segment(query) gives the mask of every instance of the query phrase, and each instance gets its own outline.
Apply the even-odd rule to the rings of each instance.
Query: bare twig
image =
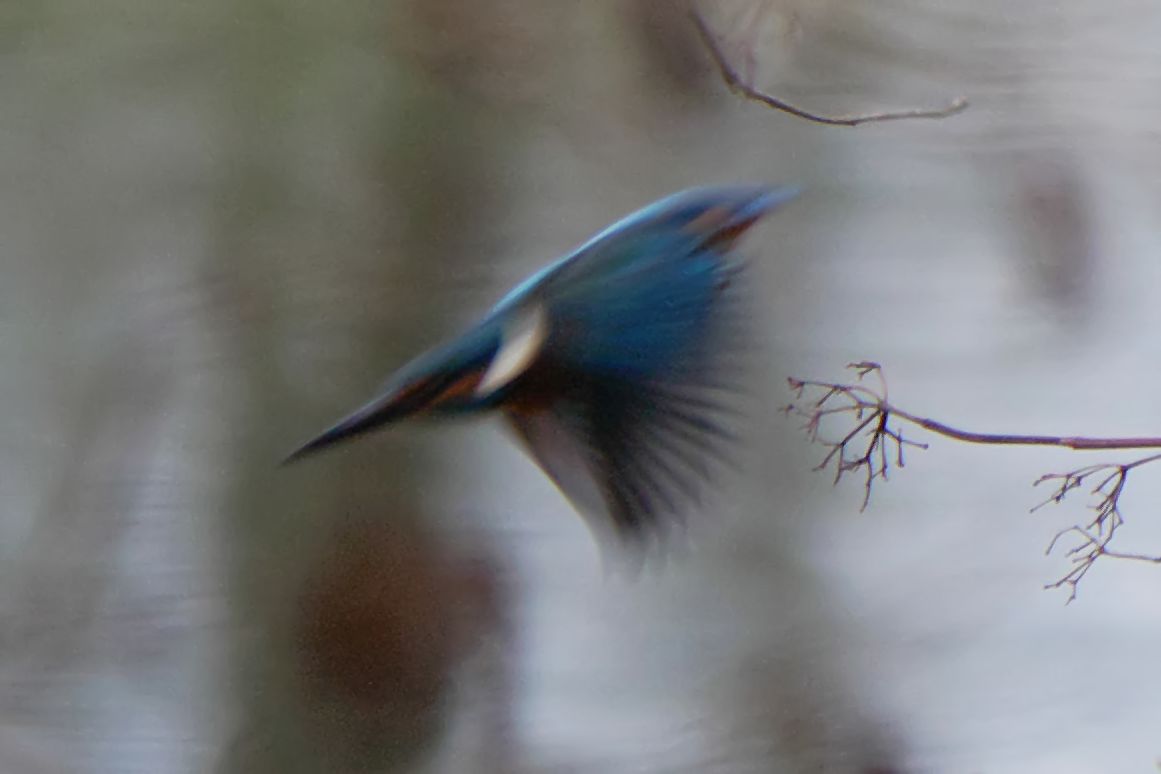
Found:
[[[886,480],[890,466],[904,467],[903,447],[928,448],[923,444],[904,438],[899,423],[908,423],[955,440],[976,444],[1053,446],[1081,450],[1161,448],[1161,438],[1149,437],[1104,438],[971,432],[907,412],[889,402],[886,382],[880,364],[867,361],[847,365],[858,375],[855,383],[838,383],[791,378],[787,381],[797,400],[784,408],[786,413],[803,418],[809,439],[828,449],[817,469],[834,468],[836,485],[845,474],[861,470],[864,476],[863,510],[867,507],[875,479]],[[1091,507],[1096,514],[1091,521],[1061,530],[1046,547],[1050,554],[1066,536],[1078,537],[1080,543],[1066,552],[1074,565],[1069,572],[1045,588],[1069,588],[1069,603],[1076,597],[1077,585],[1101,556],[1161,564],[1161,556],[1112,551],[1108,546],[1124,521],[1119,506],[1131,470],[1161,460],[1160,452],[1128,462],[1094,464],[1063,473],[1051,473],[1040,477],[1034,484],[1053,482],[1057,488],[1032,510],[1061,502],[1068,494],[1093,482],[1090,494],[1097,499]],[[855,426],[836,441],[822,439],[821,426],[826,421],[843,415],[851,418]],[[862,379],[874,373],[880,382],[878,390],[867,386]]]
[[[969,105],[968,99],[960,96],[943,108],[926,109],[922,108],[838,116],[827,116],[804,109],[753,87],[728,61],[709,26],[696,10],[690,10],[690,17],[702,42],[710,54],[727,88],[747,99],[812,122],[828,125],[855,126],[866,123],[918,119],[942,119],[964,111]]]
[[[1034,507],[1035,511],[1049,504],[1058,504],[1072,491],[1080,488],[1090,481],[1098,480],[1089,493],[1097,499],[1090,507],[1096,514],[1088,524],[1071,526],[1057,533],[1047,547],[1046,554],[1051,553],[1062,539],[1069,535],[1079,538],[1079,543],[1066,552],[1073,565],[1069,572],[1053,583],[1047,584],[1046,588],[1069,588],[1069,603],[1076,598],[1078,584],[1101,556],[1150,562],[1161,564],[1161,557],[1112,551],[1108,547],[1116,532],[1125,523],[1120,508],[1120,498],[1124,491],[1129,473],[1135,468],[1160,460],[1161,454],[1153,454],[1128,463],[1096,464],[1063,473],[1044,474],[1033,485],[1055,481],[1056,488],[1049,497]]]

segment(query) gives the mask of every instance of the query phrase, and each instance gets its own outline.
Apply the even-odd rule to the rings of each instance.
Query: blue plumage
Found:
[[[615,223],[568,255],[517,286],[476,326],[461,337],[402,368],[376,399],[294,453],[293,459],[413,413],[449,414],[497,409],[503,412],[534,458],[597,531],[639,544],[682,515],[709,477],[709,460],[729,447],[729,437],[717,417],[724,404],[719,388],[732,384],[724,363],[738,315],[731,302],[740,264],[732,250],[735,241],[759,219],[797,194],[793,188],[739,187],[698,188],[665,198]]]

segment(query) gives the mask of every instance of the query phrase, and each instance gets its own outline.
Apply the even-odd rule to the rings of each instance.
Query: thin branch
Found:
[[[993,445],[1023,445],[1056,446],[1076,450],[1115,450],[1141,448],[1161,448],[1161,437],[1117,437],[1105,438],[1068,436],[1028,435],[997,433],[982,433],[963,430],[929,418],[919,417],[892,407],[892,411],[897,417],[949,438],[970,443]]]
[[[709,52],[724,82],[729,90],[747,99],[812,122],[828,125],[843,126],[856,126],[867,123],[917,119],[940,119],[952,116],[964,110],[970,105],[966,97],[958,97],[945,107],[930,109],[919,108],[840,116],[829,116],[809,111],[757,89],[748,83],[728,61],[709,26],[696,10],[690,10],[690,17],[703,44]]]
[[[857,408],[881,410],[907,422],[952,439],[964,442],[989,445],[1021,445],[1054,446],[1077,450],[1113,450],[1151,448],[1161,449],[1161,437],[1098,437],[989,433],[964,430],[933,419],[916,415],[888,402],[885,395],[878,393],[860,384],[841,384],[793,378],[787,380],[793,390],[800,391],[806,388],[819,388],[829,392],[818,401],[820,406],[836,396],[842,396],[850,400],[848,404],[819,414],[851,412]],[[860,378],[868,373],[882,371],[877,364],[854,363],[847,366],[853,369],[863,369],[870,365],[874,367],[859,374]]]
[[[972,432],[906,411],[888,402],[887,382],[878,363],[867,361],[847,365],[858,375],[855,383],[839,383],[792,378],[787,381],[797,400],[784,408],[786,414],[802,417],[810,440],[828,449],[817,469],[834,468],[836,485],[846,473],[862,471],[864,478],[863,510],[867,507],[875,479],[886,480],[891,466],[904,467],[903,447],[928,448],[924,445],[904,438],[898,423],[905,422],[958,441],[978,444],[1051,446],[1079,450],[1161,448],[1161,438],[1143,437],[1107,438]],[[1078,543],[1065,553],[1073,564],[1069,572],[1045,588],[1069,588],[1069,602],[1076,598],[1078,584],[1101,556],[1161,564],[1161,556],[1115,551],[1108,547],[1124,521],[1119,504],[1130,473],[1137,468],[1161,460],[1161,452],[1127,462],[1091,464],[1068,472],[1044,474],[1033,484],[1055,483],[1056,489],[1032,510],[1059,503],[1072,492],[1091,485],[1089,493],[1095,500],[1090,506],[1096,515],[1087,523],[1071,526],[1055,534],[1046,551],[1050,554],[1066,536],[1078,538]],[[855,426],[834,442],[823,439],[822,424],[849,415]],[[860,382],[871,373],[879,379],[878,391]],[[888,452],[893,447],[894,459]]]

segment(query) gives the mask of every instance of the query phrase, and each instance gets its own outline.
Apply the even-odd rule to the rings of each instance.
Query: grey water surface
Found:
[[[929,436],[861,511],[861,484],[812,471],[822,455],[779,410],[789,399],[785,376],[843,379],[848,361],[882,362],[894,401],[914,412],[978,431],[1108,435],[1157,435],[1161,172],[1161,9],[1149,2],[744,2],[704,5],[728,52],[764,88],[833,113],[940,104],[966,94],[973,106],[955,118],[830,129],[766,110],[724,92],[677,3],[205,2],[10,0],[0,11],[0,469],[0,767],[4,772],[398,771],[437,772],[1140,772],[1161,761],[1161,566],[1102,558],[1066,607],[1067,591],[1042,589],[1069,569],[1065,555],[1044,553],[1055,532],[1086,518],[1084,492],[1030,514],[1048,492],[1029,486],[1040,475],[1135,454],[977,447]],[[494,422],[405,426],[302,465],[278,468],[283,453],[369,394],[396,364],[469,323],[511,284],[629,210],[681,187],[737,180],[800,183],[805,195],[748,237],[758,354],[747,429],[752,454],[691,525],[689,544],[635,581],[609,575],[583,524]],[[1147,466],[1130,474],[1118,544],[1125,551],[1161,554],[1158,472]]]

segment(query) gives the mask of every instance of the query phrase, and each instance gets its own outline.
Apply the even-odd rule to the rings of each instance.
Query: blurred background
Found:
[[[1102,560],[1072,603],[1041,587],[1068,571],[1065,557],[1043,555],[1052,533],[1085,517],[1083,497],[1029,516],[1039,474],[1118,457],[964,447],[937,438],[859,512],[862,490],[811,472],[819,454],[780,413],[787,375],[840,379],[849,360],[882,361],[899,404],[975,430],[1114,435],[1156,434],[1161,272],[1157,218],[1161,187],[1161,6],[1151,2],[739,0],[704,8],[727,56],[758,86],[826,113],[940,105],[965,94],[972,108],[951,119],[828,128],[770,111],[726,93],[679,1],[292,0],[6,0],[0,8],[0,760],[2,772],[1144,772],[1161,761],[1161,568]],[[808,193],[747,238],[760,281],[755,321],[764,346],[754,461],[693,526],[689,550],[635,583],[607,577],[585,526],[494,422],[404,426],[290,469],[276,467],[283,453],[366,396],[394,366],[475,319],[512,283],[630,210],[682,187],[735,180],[802,184]],[[1160,471],[1141,469],[1126,495],[1122,549],[1161,552]]]

